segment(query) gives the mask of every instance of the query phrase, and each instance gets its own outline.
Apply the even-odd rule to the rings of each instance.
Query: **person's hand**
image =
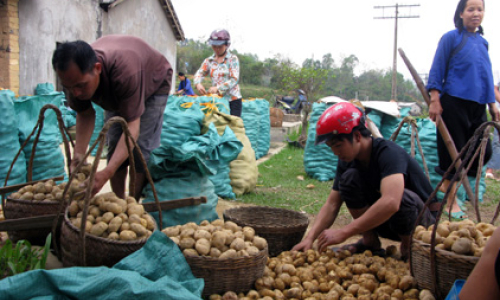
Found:
[[[82,158],[80,156],[76,155],[75,154],[72,160],[71,159],[70,168],[70,174],[72,174],[76,169],[76,168],[78,165],[82,160]],[[86,162],[82,165],[88,165],[88,163]]]
[[[198,90],[201,95],[205,95],[207,93],[204,87],[201,83],[200,83],[196,85],[196,89]]]
[[[298,251],[302,251],[304,252],[312,248],[313,242],[315,241],[306,238],[298,244],[293,247],[292,250]]]
[[[345,240],[350,237],[341,229],[326,229],[319,235],[317,245],[319,253],[325,250],[326,250],[327,246],[339,244],[345,241]]]
[[[439,91],[435,90],[431,90],[430,95],[429,113],[429,117],[432,121],[436,122],[437,116],[441,115],[443,110],[442,107],[440,103],[440,96]]]
[[[489,107],[490,113],[491,116],[493,121],[500,121],[500,113],[496,105],[496,103],[489,103]]]
[[[218,88],[216,87],[210,87],[208,91],[209,94],[218,94]]]
[[[94,184],[91,190],[91,198],[95,196],[103,187],[110,178],[109,177],[104,170],[103,171],[97,172],[94,177]],[[89,178],[84,182],[85,186],[88,185]]]

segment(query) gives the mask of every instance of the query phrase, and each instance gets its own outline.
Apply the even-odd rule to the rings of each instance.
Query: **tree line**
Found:
[[[245,85],[261,86],[272,89],[281,94],[287,94],[297,88],[305,90],[309,100],[313,101],[328,96],[337,96],[345,99],[374,100],[391,100],[392,73],[391,69],[383,70],[367,70],[358,75],[354,74],[359,62],[358,58],[353,54],[342,58],[338,63],[334,60],[331,53],[324,54],[321,60],[310,58],[305,60],[300,67],[288,58],[280,55],[260,61],[257,55],[246,53],[240,53],[235,49],[230,50],[238,56],[240,63],[240,84]],[[213,54],[211,47],[204,42],[187,39],[177,44],[177,70],[189,74],[194,74],[198,69],[205,58]],[[410,102],[419,97],[418,91],[413,81],[404,79],[402,73],[397,73],[397,101]],[[252,97],[256,95],[243,95],[244,98]]]

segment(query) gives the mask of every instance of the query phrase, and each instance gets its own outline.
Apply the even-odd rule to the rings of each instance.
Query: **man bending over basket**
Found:
[[[362,238],[356,243],[341,247],[355,253],[371,250],[374,254],[383,255],[379,235],[389,239],[401,241],[400,251],[403,259],[407,257],[410,245],[410,234],[417,220],[418,215],[424,207],[424,203],[429,197],[433,190],[427,178],[417,162],[403,148],[391,141],[379,138],[373,138],[366,126],[364,112],[351,103],[343,102],[329,107],[321,116],[317,123],[316,145],[325,143],[339,159],[332,191],[320,211],[314,224],[304,239],[292,249],[305,251],[311,248],[316,238],[318,251],[326,250],[327,246],[338,244],[357,234],[361,234]],[[329,229],[336,218],[344,201],[354,221],[340,229]],[[435,214],[426,209],[420,223],[426,227],[435,222]],[[435,203],[430,208],[436,210]]]
[[[67,94],[70,107],[77,112],[76,125],[76,141],[73,159],[71,165],[72,171],[82,159],[88,146],[95,125],[95,113],[91,101],[105,109],[106,120],[114,116],[123,117],[127,122],[129,131],[138,144],[147,163],[151,151],[159,146],[163,119],[163,114],[171,87],[173,69],[164,56],[141,39],[135,37],[122,35],[109,35],[99,39],[90,45],[83,41],[66,42],[57,46],[52,58],[52,64]],[[109,179],[113,190],[118,197],[124,198],[128,162],[128,153],[120,124],[116,123],[109,129],[107,137],[108,153],[108,165],[96,174],[92,194],[97,194]],[[136,175],[134,197],[138,200],[146,181],[145,171],[136,150],[134,153]]]

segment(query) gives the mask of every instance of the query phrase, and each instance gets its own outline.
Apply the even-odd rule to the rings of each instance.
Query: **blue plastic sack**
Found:
[[[43,126],[37,146],[33,163],[33,176],[32,180],[39,180],[59,176],[64,176],[67,178],[64,166],[64,156],[59,146],[62,141],[62,137],[58,125],[56,114],[53,110],[49,109],[45,111],[45,117]],[[43,84],[43,88],[37,89],[46,93],[41,95],[19,97],[14,102],[15,111],[18,117],[18,123],[20,143],[23,144],[38,122],[40,111],[44,105],[51,104],[57,107],[61,107],[64,97],[64,93],[60,92],[50,91],[47,84]],[[25,159],[27,164],[29,163],[35,137],[37,133],[35,132],[23,150]]]
[[[118,299],[122,300],[149,299],[176,299],[199,300],[204,287],[204,281],[194,277],[189,266],[177,245],[161,232],[155,231],[142,248],[123,259],[111,268],[105,267],[75,267],[50,270],[39,270],[31,271],[0,280],[0,288],[3,300],[16,300],[33,299],[48,300],[71,299]]]
[[[263,99],[243,99],[242,104],[242,112],[241,117],[243,120],[245,132],[255,153],[256,159],[260,158],[268,153],[270,146],[270,127],[269,104],[267,100]]]
[[[0,186],[4,186],[5,180],[9,169],[13,161],[21,146],[19,140],[17,118],[13,102],[15,97],[14,92],[7,90],[0,90],[0,137],[1,135],[0,144]],[[26,161],[23,153],[21,153],[14,165],[8,180],[7,185],[13,185],[26,182]]]
[[[446,300],[460,300],[459,297],[460,292],[462,288],[465,283],[465,280],[461,279],[459,279],[455,281],[449,293],[445,299]]]

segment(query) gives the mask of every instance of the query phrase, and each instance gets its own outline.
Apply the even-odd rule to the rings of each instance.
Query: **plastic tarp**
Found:
[[[199,223],[204,220],[212,221],[218,218],[216,210],[218,199],[214,186],[208,176],[216,174],[221,157],[228,154],[224,152],[226,144],[221,142],[221,138],[212,123],[205,135],[193,136],[180,146],[176,147],[163,147],[153,150],[148,167],[153,178],[158,197],[160,201],[203,196],[207,197],[207,203],[170,210],[162,212],[162,221],[164,227],[172,226],[192,222]],[[145,189],[145,197],[144,202],[153,202],[154,198],[151,186],[147,185]],[[239,145],[235,145],[236,139],[227,140],[229,152]],[[159,214],[155,212],[150,214],[159,222]]]
[[[0,160],[0,186],[4,186],[6,176],[15,156],[18,152],[21,146],[19,141],[17,117],[14,106],[15,93],[9,90],[0,90],[0,147],[1,151]],[[13,185],[26,182],[26,170],[27,166],[24,154],[22,152],[14,164],[7,185]]]
[[[264,156],[268,153],[270,146],[270,121],[269,102],[264,99],[243,99],[242,104],[242,112],[241,117],[243,120],[246,134],[250,141],[251,145],[254,150],[257,159],[258,159]]]
[[[27,299],[48,300],[71,299],[118,299],[122,300],[149,299],[174,299],[199,300],[204,287],[204,280],[195,278],[192,273],[190,268],[178,246],[165,235],[159,231],[155,231],[142,248],[123,259],[111,268],[105,267],[75,267],[50,270],[36,270],[9,277],[0,281],[0,289],[3,300],[20,300]]]
[[[62,137],[59,129],[56,115],[53,110],[49,109],[45,111],[45,117],[42,131],[37,146],[33,163],[33,176],[32,180],[39,180],[59,176],[63,176],[67,177],[64,168],[64,156],[59,146],[62,141]],[[64,97],[64,93],[54,91],[50,84],[42,84],[43,88],[37,89],[39,93],[43,92],[43,94],[38,94],[34,96],[23,96],[15,99],[14,105],[18,120],[19,136],[21,145],[25,142],[27,138],[37,124],[40,111],[45,104],[52,104],[57,107],[61,107]],[[31,156],[33,144],[36,134],[36,132],[31,138],[23,150],[26,162],[28,165]]]

